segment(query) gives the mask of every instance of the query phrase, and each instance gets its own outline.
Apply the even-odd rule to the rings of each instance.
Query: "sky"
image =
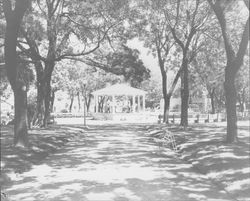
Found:
[[[136,37],[135,39],[131,40],[127,43],[130,48],[133,48],[139,50],[140,54],[140,60],[141,58],[144,64],[151,72],[151,76],[152,80],[157,81],[160,83],[161,83],[162,79],[159,65],[158,64],[157,58],[156,58],[150,53],[149,49],[144,47],[143,44],[143,42],[138,40]],[[169,70],[167,74],[168,77],[167,82],[167,86],[170,86],[176,74]]]

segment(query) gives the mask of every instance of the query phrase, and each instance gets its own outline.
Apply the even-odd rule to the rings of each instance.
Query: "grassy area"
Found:
[[[226,132],[225,124],[193,124],[185,131],[179,127],[173,125],[169,127],[162,125],[158,125],[153,128],[156,130],[170,130],[175,136],[179,157],[187,162],[192,164],[199,172],[208,176],[215,184],[222,187],[238,200],[245,201],[249,200],[250,196],[250,147],[249,126],[249,122],[239,122],[239,142],[232,144],[228,144],[225,142]]]
[[[59,149],[66,144],[69,140],[77,135],[81,134],[84,130],[62,126],[52,126],[46,129],[34,129],[29,131],[30,148],[18,148],[13,146],[13,126],[2,126],[1,129],[1,170],[0,185],[3,187],[9,185],[11,181],[10,176],[15,176],[15,174],[19,174],[26,171],[30,169],[32,165],[37,164],[41,164],[44,159],[50,154],[54,153],[55,151]]]

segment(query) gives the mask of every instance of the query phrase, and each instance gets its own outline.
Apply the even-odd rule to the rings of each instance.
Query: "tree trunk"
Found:
[[[169,94],[168,96],[167,94],[166,99],[164,99],[164,115],[165,121],[164,122],[168,124],[169,124],[169,117],[170,103],[171,96]]]
[[[231,64],[230,64],[226,67],[225,74],[225,83],[224,83],[226,102],[227,122],[227,142],[230,143],[235,142],[237,139],[237,115],[236,110],[237,94],[235,86],[235,80],[236,74],[232,73],[229,69],[232,68]]]
[[[52,94],[51,85],[51,81],[52,73],[54,69],[55,65],[55,63],[53,59],[50,59],[53,61],[47,61],[45,64],[45,69],[43,75],[43,80],[42,85],[44,96],[44,102],[45,110],[44,112],[43,127],[47,128],[46,127],[48,126],[49,116],[50,118],[51,106],[51,92]]]
[[[188,125],[188,111],[189,97],[189,93],[188,76],[188,61],[184,57],[182,65],[183,70],[182,75],[181,97],[181,127],[182,125],[185,129]]]
[[[70,101],[69,112],[71,113],[72,112],[72,108],[74,100],[74,96],[72,94]]]
[[[90,105],[91,101],[91,95],[89,95],[88,98],[86,97],[85,101],[86,99],[86,104],[87,112],[89,112]],[[87,99],[88,99],[88,100],[87,101]]]
[[[34,125],[42,126],[43,124],[44,115],[45,111],[45,96],[43,86],[44,88],[43,79],[43,73],[44,75],[42,63],[40,61],[36,61],[35,64],[36,73],[37,79],[37,84],[36,82],[37,90],[37,105],[35,117],[33,122],[33,126]]]
[[[17,47],[17,41],[20,25],[22,21],[24,14],[29,6],[29,1],[24,0],[15,1],[15,9],[12,9],[12,3],[9,1],[3,1],[3,9],[6,21],[5,39],[4,50],[5,66],[7,74],[8,79],[11,85],[12,89],[14,93],[14,105],[15,109],[14,124],[14,145],[28,146],[28,135],[27,128],[28,124],[27,111],[27,87],[24,82],[20,78],[18,75],[18,67],[16,45]]]
[[[244,29],[242,33],[241,40],[239,44],[238,50],[239,51],[235,52],[233,47],[233,43],[230,39],[229,35],[230,31],[228,28],[226,18],[225,13],[220,3],[216,3],[220,1],[213,2],[212,0],[208,0],[209,3],[216,15],[220,25],[222,34],[224,41],[225,48],[227,59],[227,65],[225,71],[225,81],[224,85],[226,101],[227,121],[227,142],[231,143],[237,140],[237,120],[236,107],[237,97],[235,85],[235,79],[236,75],[243,63],[243,60],[248,46],[249,40],[249,16],[245,24]],[[245,3],[249,11],[249,3],[247,6],[247,0]]]
[[[16,89],[14,91],[15,112],[14,127],[14,145],[17,146],[28,146],[28,142],[27,131],[28,127],[27,110],[27,88],[24,82],[19,81],[18,80]]]
[[[44,102],[45,106],[45,110],[43,122],[43,127],[45,127],[45,129],[48,125],[48,123],[50,112],[50,98],[51,88],[49,84],[47,83],[46,83],[44,88],[45,98]]]
[[[214,96],[215,90],[213,87],[212,92],[209,93],[211,101],[211,108],[212,106],[211,110],[212,109],[211,113],[214,114],[215,114],[215,103]]]
[[[162,91],[164,103],[163,118],[163,122],[165,123],[169,123],[168,120],[169,107],[167,93],[167,73],[164,67],[164,64],[165,62],[163,58],[162,60],[161,51],[158,45],[155,46],[157,46],[157,50],[158,62],[160,68],[162,80]]]
[[[99,112],[103,113],[103,109],[105,97],[102,97],[100,101],[100,111]]]
[[[169,106],[170,104],[168,103],[167,88],[167,75],[165,71],[163,69],[161,76],[162,74],[162,90],[164,102],[163,118],[163,122],[165,123],[169,123],[168,120],[168,116]]]
[[[48,125],[48,123],[50,115],[50,110],[51,106],[50,108],[51,100],[51,76],[53,69],[53,67],[49,67],[49,71],[50,71],[44,79],[45,79],[44,84],[43,90],[44,94],[44,99],[45,97],[44,101],[45,109],[43,123],[43,127],[45,127],[45,129]]]
[[[81,106],[80,93],[78,91],[77,95],[78,103],[78,112],[82,111],[81,110]]]
[[[50,104],[50,111],[51,113],[55,110],[53,108],[54,106],[55,94],[55,90],[53,89],[51,93]]]

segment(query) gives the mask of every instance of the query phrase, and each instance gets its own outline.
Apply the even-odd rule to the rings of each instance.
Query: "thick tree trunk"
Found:
[[[42,83],[37,84],[37,98],[36,113],[33,121],[32,124],[38,126],[42,126],[44,117],[45,110],[44,97],[44,92],[43,88]]]
[[[28,146],[28,135],[27,128],[28,124],[27,111],[27,87],[24,82],[25,81],[20,80],[18,73],[17,50],[16,52],[17,41],[20,25],[25,12],[27,9],[30,1],[24,0],[15,1],[15,7],[16,8],[12,9],[12,1],[3,1],[3,10],[5,15],[6,23],[4,51],[5,65],[6,70],[8,79],[11,85],[12,89],[14,93],[14,105],[15,109],[14,124],[14,145]]]
[[[27,88],[24,82],[19,81],[18,80],[16,89],[14,91],[15,111],[15,120],[14,129],[14,145],[19,146],[28,146],[28,142],[27,131],[28,127],[27,110]]]
[[[223,12],[222,4],[218,3],[220,1],[213,2],[212,0],[208,0],[209,3],[216,15],[220,25],[222,34],[224,41],[225,48],[227,59],[227,65],[225,71],[225,82],[224,84],[226,101],[227,121],[227,142],[231,143],[237,140],[237,120],[236,107],[237,97],[235,85],[235,79],[236,75],[243,63],[243,60],[248,46],[249,40],[249,16],[245,24],[244,29],[242,33],[241,40],[239,44],[238,51],[236,52],[234,51],[235,47],[233,49],[233,43],[229,36],[230,31],[228,28],[226,19],[225,12]],[[246,0],[245,4],[249,11],[249,5]]]
[[[183,59],[182,68],[183,68],[182,77],[182,81],[181,79],[182,84],[181,89],[181,127],[182,125],[185,129],[188,125],[188,111],[189,97],[189,93],[188,76],[188,61],[185,59]]]
[[[48,125],[49,118],[50,114],[50,103],[51,103],[50,99],[51,95],[51,91],[50,80],[46,80],[46,83],[44,89],[45,99],[44,101],[45,109],[43,123],[43,127],[45,127],[45,129]]]
[[[164,103],[163,116],[163,122],[165,123],[169,123],[168,120],[169,108],[170,102],[169,102],[170,100],[170,96],[168,99],[167,92],[167,73],[164,67],[164,63],[165,63],[163,59],[162,60],[161,52],[158,46],[157,47],[158,63],[160,68],[162,80],[162,91]]]
[[[53,60],[45,63],[45,68],[43,76],[43,85],[44,101],[45,109],[43,123],[43,127],[45,127],[45,129],[48,125],[49,117],[50,117],[51,107],[51,95],[52,91],[51,86],[51,81],[52,73],[54,69],[55,65],[55,63]]]
[[[45,100],[44,102],[45,96],[44,92],[43,73],[44,75],[42,63],[40,61],[36,61],[35,64],[35,65],[37,80],[36,84],[37,88],[37,105],[35,117],[33,123],[33,125],[42,126],[43,124],[44,115],[45,111]]]
[[[230,69],[232,64],[228,64],[230,65],[226,67],[225,74],[225,83],[224,83],[226,102],[227,122],[227,142],[230,143],[235,142],[237,139],[237,115],[236,110],[237,94],[235,86],[235,78],[236,74],[232,73],[229,69]]]
[[[166,98],[165,100],[164,98],[164,122],[168,124],[169,124],[169,117],[170,103],[171,96],[167,95]]]

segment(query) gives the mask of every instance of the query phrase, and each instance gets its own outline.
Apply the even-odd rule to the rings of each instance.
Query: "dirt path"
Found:
[[[102,126],[93,126],[88,130],[70,141],[64,149],[50,156],[39,165],[35,165],[31,170],[18,175],[13,175],[14,184],[6,190],[9,200],[28,201],[112,201],[200,201],[206,200],[213,201],[227,201],[232,200],[224,191],[220,189],[203,175],[196,173],[189,163],[187,164],[180,160],[169,150],[159,149],[158,145],[143,134],[143,126],[137,125],[106,125]]]

